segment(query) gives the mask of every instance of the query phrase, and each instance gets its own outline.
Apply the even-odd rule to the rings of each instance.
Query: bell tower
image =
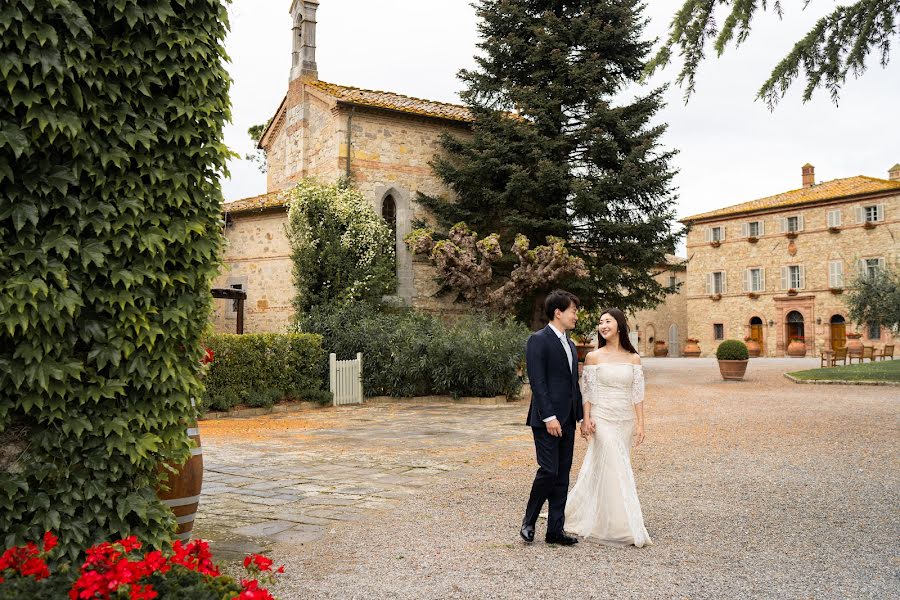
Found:
[[[315,59],[316,11],[319,4],[319,0],[293,0],[291,5],[290,12],[292,19],[292,64],[290,76],[290,82],[297,79],[308,80],[318,80],[316,57]]]

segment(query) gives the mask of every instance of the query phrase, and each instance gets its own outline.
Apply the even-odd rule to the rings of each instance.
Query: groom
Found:
[[[549,323],[545,328],[532,334],[527,342],[526,353],[527,372],[532,390],[531,406],[526,424],[532,427],[539,468],[535,477],[520,533],[525,542],[533,542],[537,518],[545,501],[549,501],[549,516],[545,541],[550,544],[571,545],[577,543],[577,539],[564,533],[564,515],[573,456],[576,423],[583,418],[582,399],[578,381],[577,355],[575,346],[565,333],[577,323],[578,297],[568,292],[556,289],[546,297],[544,310]]]

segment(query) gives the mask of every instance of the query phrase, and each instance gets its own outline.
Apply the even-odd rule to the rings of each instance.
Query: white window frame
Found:
[[[801,214],[788,216],[783,218],[783,232],[788,233],[795,233],[799,232],[803,230],[803,215]],[[796,219],[796,227],[793,229],[791,229],[791,225],[792,219]]]
[[[723,270],[708,273],[707,278],[707,294],[713,295],[715,294],[719,294],[723,295],[727,293],[727,289],[726,272]],[[721,290],[716,289],[716,274],[720,274]]]
[[[708,228],[708,242],[721,242],[725,240],[725,226],[712,226]]]
[[[844,288],[843,264],[843,260],[831,260],[828,264],[828,280],[830,288]]]
[[[796,290],[805,289],[805,269],[803,265],[798,265],[786,265],[781,267],[781,290],[787,290],[792,289]],[[796,275],[797,273],[796,279],[793,279],[791,269],[797,268]],[[790,285],[796,281],[797,286]]]
[[[874,268],[880,271],[885,268],[885,257],[867,257],[859,260],[859,270],[860,274],[870,278],[874,276],[875,271],[870,271],[870,266],[869,261],[876,261]]]
[[[855,207],[856,217],[857,223],[863,224],[869,222],[869,223],[882,222],[885,218],[885,205],[882,203],[871,205],[873,204],[862,205]]]
[[[835,209],[833,210],[829,210],[827,214],[827,221],[828,227],[841,227],[841,209]]]
[[[745,292],[761,292],[765,291],[765,269],[762,267],[751,267],[745,270]],[[758,271],[759,275],[757,283],[758,285],[754,287],[753,274],[754,271]]]
[[[753,237],[762,237],[764,234],[764,221],[760,220],[751,221],[743,223],[742,228],[742,233],[744,238]],[[754,223],[757,227],[757,232],[753,233],[751,230]]]

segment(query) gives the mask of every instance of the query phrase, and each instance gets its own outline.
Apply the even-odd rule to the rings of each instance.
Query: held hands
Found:
[[[545,423],[546,428],[549,434],[555,437],[562,437],[562,428],[560,423],[558,419],[553,419]]]
[[[589,439],[596,429],[594,422],[589,418],[584,418],[581,423],[581,435],[585,440]]]

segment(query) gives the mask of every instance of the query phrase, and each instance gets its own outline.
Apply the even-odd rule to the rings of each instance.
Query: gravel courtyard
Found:
[[[537,541],[529,547],[518,538],[518,528],[536,466],[530,432],[524,425],[527,402],[499,406],[388,404],[201,422],[205,464],[204,488],[195,533],[211,540],[216,554],[227,561],[251,550],[265,551],[288,571],[273,590],[284,600],[303,598],[873,598],[900,597],[900,389],[888,387],[792,384],[781,373],[817,366],[818,360],[753,359],[744,382],[722,382],[713,359],[645,359],[647,440],[632,456],[646,524],[656,545],[643,549],[616,549],[585,542],[566,549],[543,544],[543,522],[539,522]],[[577,438],[573,482],[584,452],[584,442]]]

